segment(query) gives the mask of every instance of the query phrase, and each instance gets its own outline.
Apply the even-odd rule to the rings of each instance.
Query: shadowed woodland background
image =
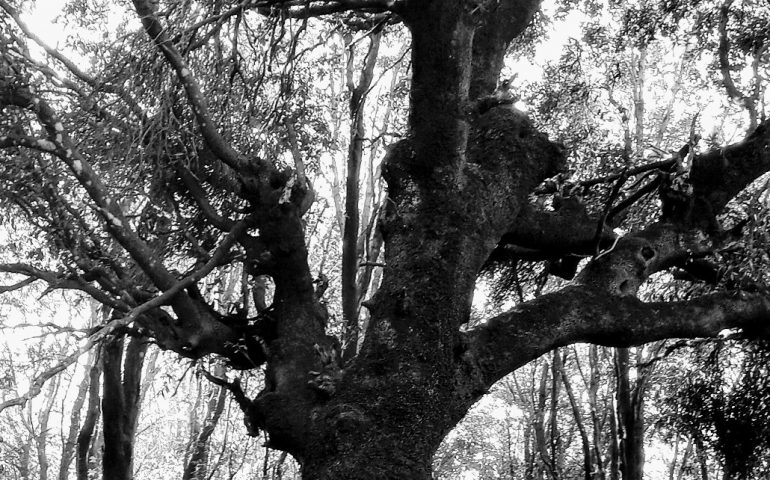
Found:
[[[770,7],[764,1],[380,0],[297,1],[253,0],[71,1],[41,6],[38,2],[0,0],[0,329],[0,479],[282,479],[745,479],[770,477],[770,215],[770,144],[765,95],[770,75]],[[33,19],[54,7],[59,40]]]

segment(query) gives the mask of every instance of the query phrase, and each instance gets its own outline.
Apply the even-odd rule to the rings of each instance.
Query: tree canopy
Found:
[[[765,118],[768,7],[760,2],[562,2],[547,16],[537,0],[133,1],[132,7],[99,1],[69,1],[60,20],[74,30],[63,49],[46,45],[20,15],[29,5],[1,0],[0,39],[0,191],[2,207],[4,292],[72,290],[102,306],[105,315],[67,357],[36,376],[28,393],[1,403],[0,410],[26,403],[48,381],[96,345],[104,344],[105,368],[117,366],[117,376],[105,374],[105,414],[130,416],[140,389],[141,360],[149,342],[193,361],[217,355],[234,371],[263,371],[264,388],[252,395],[231,375],[208,373],[209,380],[227,389],[242,409],[248,433],[266,432],[271,446],[297,458],[304,478],[431,478],[431,459],[443,438],[499,379],[556,348],[581,342],[624,348],[670,338],[716,337],[728,330],[747,339],[770,335],[770,296],[767,289],[767,176],[770,165],[770,129]],[[527,65],[549,24],[579,12],[584,34],[565,43],[562,55],[532,79]],[[702,131],[707,113],[702,95],[723,95],[746,138],[729,139],[723,130]],[[474,291],[489,280],[501,307],[481,319],[473,307]],[[105,452],[117,459],[109,478],[130,477],[130,445]],[[131,436],[137,419],[125,418],[104,435]],[[670,51],[682,53],[673,69],[649,74]],[[514,291],[521,276],[543,280],[537,292]]]

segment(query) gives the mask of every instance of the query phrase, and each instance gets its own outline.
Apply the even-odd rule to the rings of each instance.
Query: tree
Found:
[[[737,349],[735,345],[704,345],[694,353],[697,369],[692,368],[686,380],[666,398],[667,414],[664,418],[674,428],[691,436],[697,444],[706,446],[714,450],[722,466],[724,479],[736,479],[760,477],[768,472],[767,452],[770,447],[766,422],[768,411],[768,384],[766,372],[768,351],[766,342],[754,342]],[[731,358],[718,362],[720,356],[727,357],[725,350],[729,350]]]
[[[132,344],[145,336],[191,360],[219,354],[235,369],[265,369],[265,389],[252,399],[234,381],[212,377],[231,392],[243,410],[249,432],[267,431],[270,446],[292,454],[302,466],[303,478],[431,478],[431,459],[442,438],[498,379],[555,348],[581,341],[623,348],[672,337],[709,337],[734,327],[755,338],[770,334],[770,297],[764,289],[725,290],[684,301],[643,302],[636,298],[640,287],[652,274],[676,267],[698,274],[694,265],[735,239],[741,231],[719,218],[733,198],[770,169],[768,124],[763,122],[744,140],[697,156],[693,148],[655,163],[628,162],[618,171],[578,183],[583,190],[604,185],[609,192],[602,212],[589,212],[557,174],[566,168],[567,151],[538,130],[499,83],[506,52],[537,12],[540,1],[380,0],[213,2],[132,2],[145,33],[124,30],[86,72],[59,52],[43,46],[56,69],[36,61],[26,44],[38,41],[9,3],[0,1],[9,18],[2,22],[3,58],[0,79],[2,190],[8,217],[19,215],[45,238],[49,258],[22,257],[0,267],[16,281],[8,289],[24,288],[32,281],[83,292],[113,311],[110,321],[95,330],[77,352],[33,380],[30,392],[1,406],[20,405],[39,392],[42,384],[96,343],[130,335]],[[411,78],[406,132],[388,150],[381,169],[389,195],[378,226],[384,246],[382,277],[375,295],[364,304],[370,315],[355,352],[343,360],[308,261],[304,216],[312,215],[314,192],[308,176],[324,132],[307,97],[293,95],[292,74],[312,79],[299,39],[306,30],[323,43],[331,18],[366,36],[403,24],[411,36]],[[470,326],[471,302],[480,271],[489,261],[512,262],[523,258],[550,261],[570,284]],[[616,235],[608,215],[614,207],[627,208],[657,189],[663,206],[657,218]],[[215,304],[205,283],[211,271],[242,270],[244,295],[233,305]],[[344,265],[347,325],[358,305],[350,256]],[[302,116],[296,150],[284,141],[285,120]],[[256,280],[267,277],[275,284],[271,302],[257,309],[265,297]],[[69,14],[75,17],[89,7],[76,1]],[[73,21],[91,22],[98,9]],[[578,273],[575,258],[590,259]],[[545,201],[529,202],[533,193]]]

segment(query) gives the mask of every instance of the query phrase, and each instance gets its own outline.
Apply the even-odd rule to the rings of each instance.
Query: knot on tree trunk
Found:
[[[339,344],[333,337],[329,337],[329,343],[321,345],[315,344],[314,349],[321,366],[320,370],[308,372],[311,378],[308,382],[309,385],[322,394],[329,397],[335,394],[338,385],[342,378],[342,370]]]

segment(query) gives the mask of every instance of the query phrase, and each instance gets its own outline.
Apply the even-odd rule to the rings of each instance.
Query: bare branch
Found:
[[[27,392],[19,397],[8,400],[0,404],[0,412],[10,407],[17,406],[24,407],[26,402],[39,395],[46,381],[47,381],[76,362],[80,356],[88,351],[107,336],[112,334],[118,329],[129,322],[123,323],[125,319],[117,319],[112,321],[88,338],[85,343],[74,352],[63,359],[56,365],[46,370],[34,378]],[[129,316],[130,322],[136,317]]]
[[[198,180],[192,172],[184,165],[179,165],[177,170],[183,182],[196,203],[200,208],[205,217],[210,221],[212,225],[221,230],[230,230],[234,223],[228,218],[221,216],[208,201],[207,195],[201,186]]]
[[[600,219],[597,223],[597,227],[594,239],[595,249],[595,256],[599,255],[601,251],[602,236],[608,216],[612,208],[612,206],[620,192],[621,188],[625,183],[628,178],[627,171],[627,167],[622,173],[615,183],[607,199],[604,210]]]
[[[209,17],[198,22],[192,26],[185,29],[185,33],[191,33],[195,32],[200,28],[208,24],[214,23],[214,25],[204,36],[185,48],[185,52],[193,51],[205,45],[221,28],[227,20],[233,16],[241,14],[251,2],[251,0],[243,0],[236,6],[225,12]]]
[[[629,177],[639,174],[657,170],[666,171],[670,171],[672,167],[676,166],[678,157],[676,156],[665,160],[650,163],[631,168],[625,169],[619,172],[603,176],[578,182],[577,185],[583,187],[588,187],[613,182],[620,178],[625,174]],[[540,194],[555,193],[554,185],[546,184],[537,188],[534,193]]]
[[[308,191],[308,195],[303,199],[303,203],[300,207],[300,213],[303,214],[310,208],[315,197],[315,194],[311,184],[305,173],[305,165],[299,147],[296,133],[292,121],[288,117],[285,121],[288,137],[295,166],[295,170],[299,184],[302,188],[306,188]]]
[[[259,436],[259,430],[256,425],[252,425],[249,420],[254,408],[254,402],[248,398],[241,387],[238,379],[232,382],[228,381],[227,379],[218,377],[204,369],[202,371],[205,377],[212,383],[224,388],[230,392],[245,415],[245,420],[247,429],[250,436]]]
[[[398,13],[403,7],[403,0],[354,0],[320,1],[290,0],[284,1],[269,0],[254,3],[263,15],[269,15],[276,11],[281,11],[283,15],[293,18],[304,19],[354,10],[369,13],[378,13],[390,11]]]
[[[0,294],[18,290],[36,281],[38,279],[31,277],[16,283],[15,285],[5,286],[0,286]]]

